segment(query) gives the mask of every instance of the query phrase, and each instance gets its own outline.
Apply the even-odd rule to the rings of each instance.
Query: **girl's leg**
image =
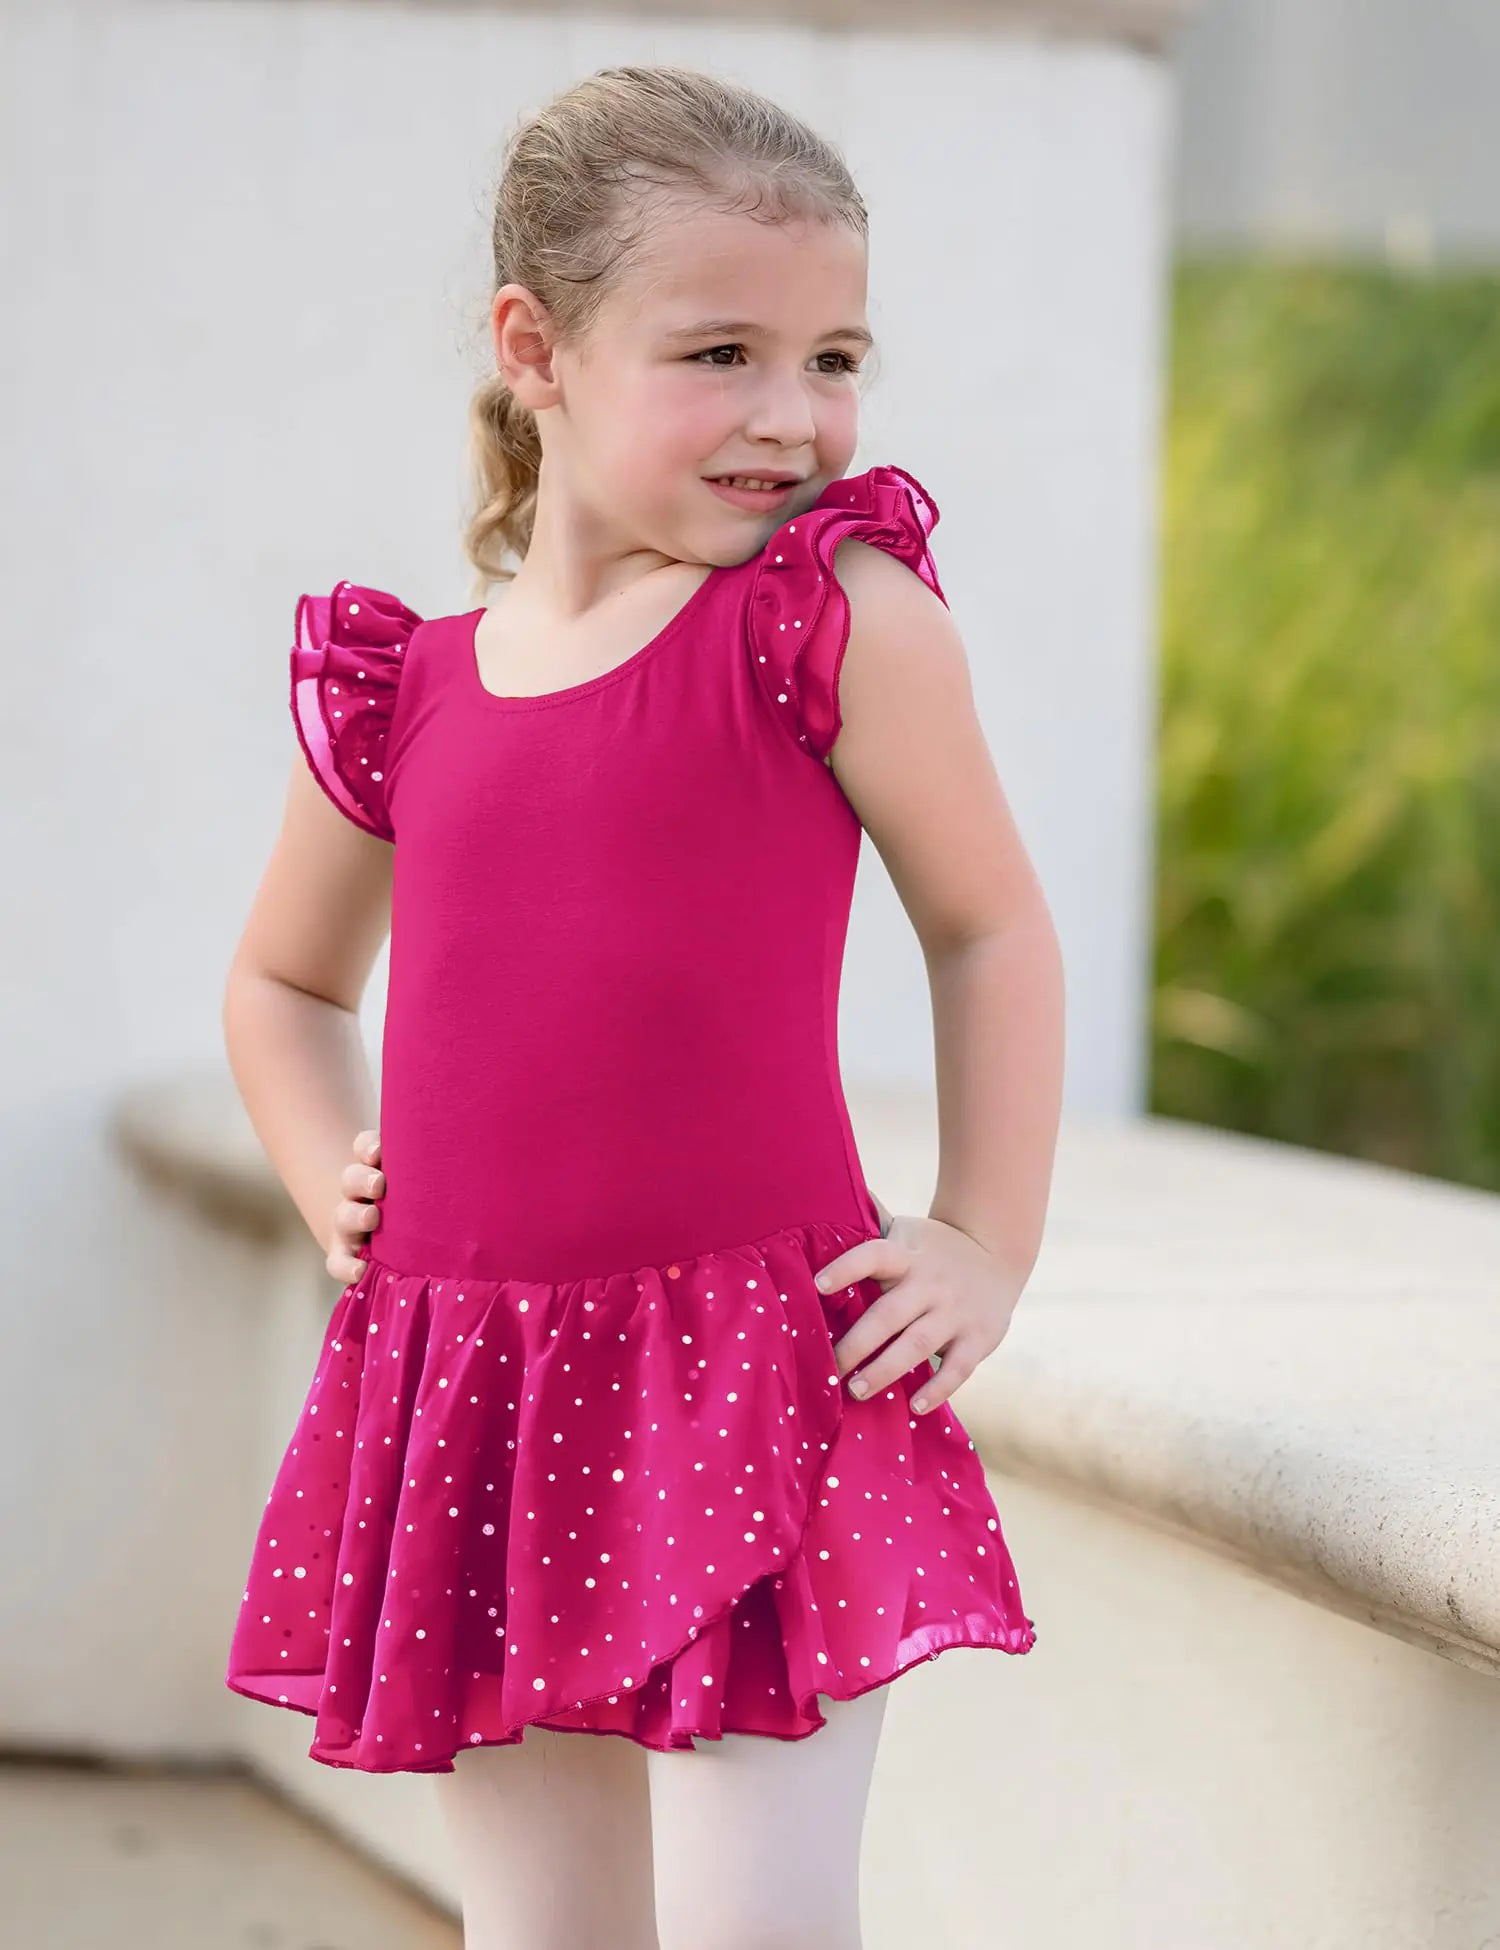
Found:
[[[798,1742],[748,1734],[703,1742],[691,1753],[647,1752],[654,1844],[657,1925],[661,1950],[859,1950],[859,1865],[864,1816],[888,1689],[880,1685],[850,1701],[819,1700],[828,1724]]]
[[[456,1754],[453,1773],[433,1776],[446,1827],[454,1845],[462,1898],[465,1950],[584,1950],[584,1946],[610,1946],[610,1950],[656,1950],[647,1750],[624,1736],[532,1727],[519,1745],[466,1748]]]

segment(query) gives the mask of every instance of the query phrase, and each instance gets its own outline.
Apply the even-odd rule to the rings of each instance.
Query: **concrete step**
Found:
[[[461,1950],[461,1928],[345,1842],[242,1775],[19,1763],[0,1766],[0,1872],[7,1943],[34,1950],[290,1950]]]

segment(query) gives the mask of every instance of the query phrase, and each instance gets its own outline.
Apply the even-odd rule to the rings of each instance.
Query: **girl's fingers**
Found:
[[[344,1167],[341,1176],[341,1189],[350,1199],[368,1199],[382,1197],[386,1188],[384,1173],[360,1163],[351,1163]]]
[[[909,1371],[939,1352],[944,1336],[943,1330],[931,1312],[923,1312],[867,1366],[851,1376],[848,1385],[851,1395],[858,1399],[870,1398],[887,1388]]]
[[[830,1293],[869,1277],[890,1281],[900,1277],[909,1268],[910,1260],[905,1249],[887,1236],[863,1240],[826,1263],[814,1276],[819,1292]]]
[[[370,1202],[345,1199],[340,1201],[335,1212],[336,1231],[344,1238],[356,1238],[376,1228],[380,1222],[379,1206]]]
[[[386,1178],[379,1168],[380,1142],[378,1129],[358,1131],[352,1145],[355,1161],[343,1167],[339,1187],[345,1195],[335,1207],[335,1242],[326,1256],[327,1272],[346,1286],[364,1275],[369,1261],[355,1249],[368,1243],[368,1235],[378,1227],[382,1219],[377,1201],[386,1193]]]
[[[923,1378],[921,1385],[909,1404],[914,1413],[930,1412],[951,1396],[977,1367],[981,1354],[959,1338],[955,1339],[941,1354],[937,1372],[929,1378]]]
[[[367,1269],[367,1262],[359,1258],[340,1245],[330,1251],[326,1259],[327,1270],[343,1287],[363,1276]]]
[[[834,1355],[839,1374],[847,1374],[920,1316],[923,1311],[920,1298],[894,1285],[885,1289],[834,1345]]]

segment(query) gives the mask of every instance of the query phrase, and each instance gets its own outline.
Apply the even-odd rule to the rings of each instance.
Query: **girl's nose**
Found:
[[[756,391],[746,422],[746,435],[758,440],[774,441],[789,451],[813,445],[816,426],[805,378],[799,373],[786,375],[768,373]]]

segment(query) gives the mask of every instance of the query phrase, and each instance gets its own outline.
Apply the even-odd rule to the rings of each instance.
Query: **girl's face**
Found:
[[[544,477],[592,531],[676,558],[730,566],[755,554],[774,530],[812,505],[827,484],[846,473],[858,445],[859,368],[871,341],[865,314],[865,241],[845,224],[808,220],[769,222],[693,208],[659,217],[634,267],[608,297],[583,343],[553,349],[554,409],[540,413]],[[722,493],[712,478],[771,474],[792,482],[780,494]]]

